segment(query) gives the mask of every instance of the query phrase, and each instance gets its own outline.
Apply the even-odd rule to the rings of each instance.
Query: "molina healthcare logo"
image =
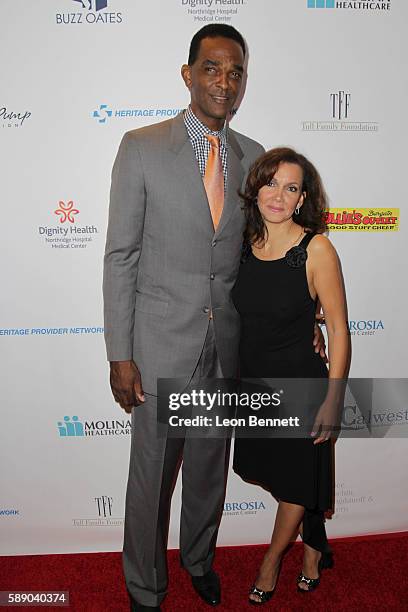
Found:
[[[330,231],[334,231],[383,232],[398,231],[399,227],[400,212],[399,208],[384,209],[376,208],[329,208],[325,213],[327,226]]]
[[[112,420],[82,421],[77,415],[71,416],[65,415],[63,419],[57,422],[59,437],[82,437],[105,436],[115,436],[130,435],[131,431],[131,423],[130,419]]]
[[[119,24],[123,22],[123,12],[113,12],[109,9],[108,0],[58,0],[62,4],[63,2],[67,12],[60,12],[56,13],[56,25],[87,24]],[[109,5],[117,4],[117,0],[109,0]]]
[[[387,11],[391,10],[391,0],[386,1],[360,0],[306,0],[307,4],[307,8],[320,9],[324,8],[327,9],[347,9],[358,10],[381,11]]]
[[[370,121],[362,121],[360,117],[354,118],[352,114],[352,106],[353,96],[351,92],[346,90],[338,90],[327,93],[325,108],[327,112],[326,118],[317,120],[313,119],[301,122],[301,127],[302,131],[311,132],[378,132],[379,128],[378,122]]]
[[[186,9],[187,15],[191,16],[195,22],[199,22],[203,25],[213,22],[222,23],[228,23],[239,14],[240,9],[247,4],[247,0],[179,0],[182,7]]]
[[[27,110],[22,111],[22,110],[11,109],[4,106],[0,108],[0,126],[3,128],[18,128],[23,126],[27,120],[31,117],[31,113]]]
[[[179,108],[133,108],[120,108],[112,109],[106,104],[100,104],[98,108],[92,111],[92,117],[97,120],[98,123],[103,125],[112,119],[119,120],[117,119],[140,118],[154,118],[162,120],[174,117],[185,109]]]
[[[73,200],[59,200],[58,205],[53,211],[54,219],[54,224],[38,226],[38,234],[44,240],[44,244],[54,249],[85,249],[91,244],[98,233],[98,228],[94,225],[80,225],[76,223],[80,212]]]

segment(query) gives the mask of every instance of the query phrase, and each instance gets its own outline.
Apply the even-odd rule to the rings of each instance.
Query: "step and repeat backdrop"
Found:
[[[42,0],[31,2],[0,0],[1,85],[0,90],[1,304],[0,553],[7,555],[121,550],[130,435],[130,419],[111,398],[103,335],[101,280],[111,167],[123,132],[173,117],[188,104],[189,97],[180,75],[192,35],[206,23],[228,23],[238,28],[247,40],[249,51],[248,73],[241,105],[231,126],[270,147],[289,144],[307,155],[319,168],[330,198],[329,232],[341,258],[348,300],[348,318],[353,347],[352,376],[364,378],[406,377],[407,313],[406,265],[407,129],[406,103],[408,94],[406,70],[408,4],[405,0],[369,1],[297,0]],[[404,485],[407,441],[394,430],[382,439],[340,439],[336,446],[336,506],[327,528],[331,537],[407,530],[408,494]],[[262,489],[242,483],[231,471],[219,539],[220,546],[268,542],[277,503]],[[178,547],[179,482],[173,500],[169,547]],[[351,396],[347,424],[364,430],[364,419]],[[408,412],[403,410],[395,419],[407,423]],[[372,408],[369,419],[377,418]]]

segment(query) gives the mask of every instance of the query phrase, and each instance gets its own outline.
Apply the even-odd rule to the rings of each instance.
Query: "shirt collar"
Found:
[[[227,122],[225,122],[223,128],[219,131],[212,131],[201,122],[194,113],[189,105],[187,109],[184,112],[184,120],[186,127],[190,140],[198,140],[202,138],[207,134],[213,135],[219,137],[221,145],[227,146]]]

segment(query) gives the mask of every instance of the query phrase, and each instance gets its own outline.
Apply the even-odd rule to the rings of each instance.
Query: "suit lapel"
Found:
[[[241,163],[243,156],[242,150],[232,131],[228,128],[228,174],[227,187],[222,215],[217,229],[216,234],[220,234],[228,222],[236,207],[241,205],[237,190],[241,189],[244,176],[244,169]]]
[[[171,130],[170,141],[170,148],[174,155],[174,171],[179,183],[182,196],[190,207],[194,208],[196,217],[199,222],[201,227],[209,234],[209,238],[213,237],[214,232],[212,220],[207,198],[202,178],[200,172],[197,160],[186,130],[182,112],[173,121]]]

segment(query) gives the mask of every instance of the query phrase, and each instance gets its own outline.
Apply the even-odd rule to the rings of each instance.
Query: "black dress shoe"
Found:
[[[203,576],[192,576],[192,583],[193,587],[202,600],[209,605],[214,606],[220,604],[221,598],[220,579],[213,569],[211,570]]]
[[[131,612],[161,612],[161,610],[160,606],[146,606],[138,603],[133,599],[131,599],[131,606],[130,608]]]

